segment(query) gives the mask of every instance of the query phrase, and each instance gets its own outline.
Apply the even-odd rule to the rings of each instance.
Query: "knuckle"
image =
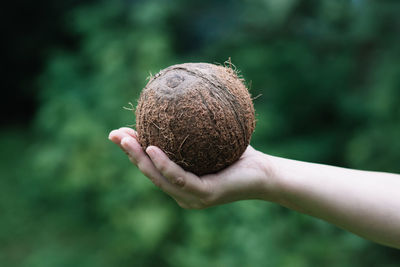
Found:
[[[160,161],[158,168],[160,172],[165,173],[168,169],[168,164],[166,160],[161,160],[163,161]]]
[[[212,193],[212,188],[208,182],[203,180],[200,180],[200,182],[197,187],[198,193],[201,198],[205,198],[207,199],[211,197]]]
[[[199,201],[203,207],[208,207],[212,206],[215,201],[213,196],[210,194],[208,194],[204,196],[199,199]]]
[[[172,183],[177,186],[183,188],[185,184],[185,179],[184,181],[183,177],[178,176],[180,177],[175,177],[172,179]]]

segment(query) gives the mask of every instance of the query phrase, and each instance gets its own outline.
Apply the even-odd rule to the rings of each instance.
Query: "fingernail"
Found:
[[[152,159],[156,154],[156,152],[150,147],[149,146],[146,150],[146,152]]]

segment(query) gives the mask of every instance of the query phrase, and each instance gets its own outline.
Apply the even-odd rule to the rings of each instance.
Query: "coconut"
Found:
[[[171,66],[162,70],[150,79],[148,83],[141,93],[136,110],[136,127],[138,135],[138,141],[144,149],[151,145],[157,146],[167,154],[170,159],[188,171],[201,175],[218,172],[238,160],[248,146],[255,127],[255,120],[254,109],[251,97],[244,83],[243,79],[239,78],[231,66],[226,67],[207,63],[186,63]]]

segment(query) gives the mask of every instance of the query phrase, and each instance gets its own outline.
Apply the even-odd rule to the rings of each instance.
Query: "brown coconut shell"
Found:
[[[218,172],[238,160],[248,146],[255,127],[255,120],[254,109],[250,94],[244,84],[232,68],[205,63],[186,63],[171,66],[161,71],[150,79],[140,96],[136,110],[136,125],[139,142],[144,149],[151,145],[159,147],[175,162],[186,170],[201,175]]]

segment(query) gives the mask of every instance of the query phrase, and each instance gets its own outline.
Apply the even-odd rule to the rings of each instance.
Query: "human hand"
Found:
[[[137,135],[136,131],[130,128],[123,127],[117,130],[113,130],[109,135],[109,139],[120,147],[128,156],[131,162],[137,166],[142,173],[146,176],[158,187],[173,198],[182,208],[191,209],[201,209],[220,204],[247,199],[260,199],[272,201],[275,199],[274,192],[276,187],[274,184],[268,162],[268,157],[262,153],[249,146],[239,160],[230,166],[215,174],[210,174],[199,177],[194,174],[184,170],[178,165],[169,159],[165,153],[159,148],[154,146],[150,146],[144,151],[137,140]]]

